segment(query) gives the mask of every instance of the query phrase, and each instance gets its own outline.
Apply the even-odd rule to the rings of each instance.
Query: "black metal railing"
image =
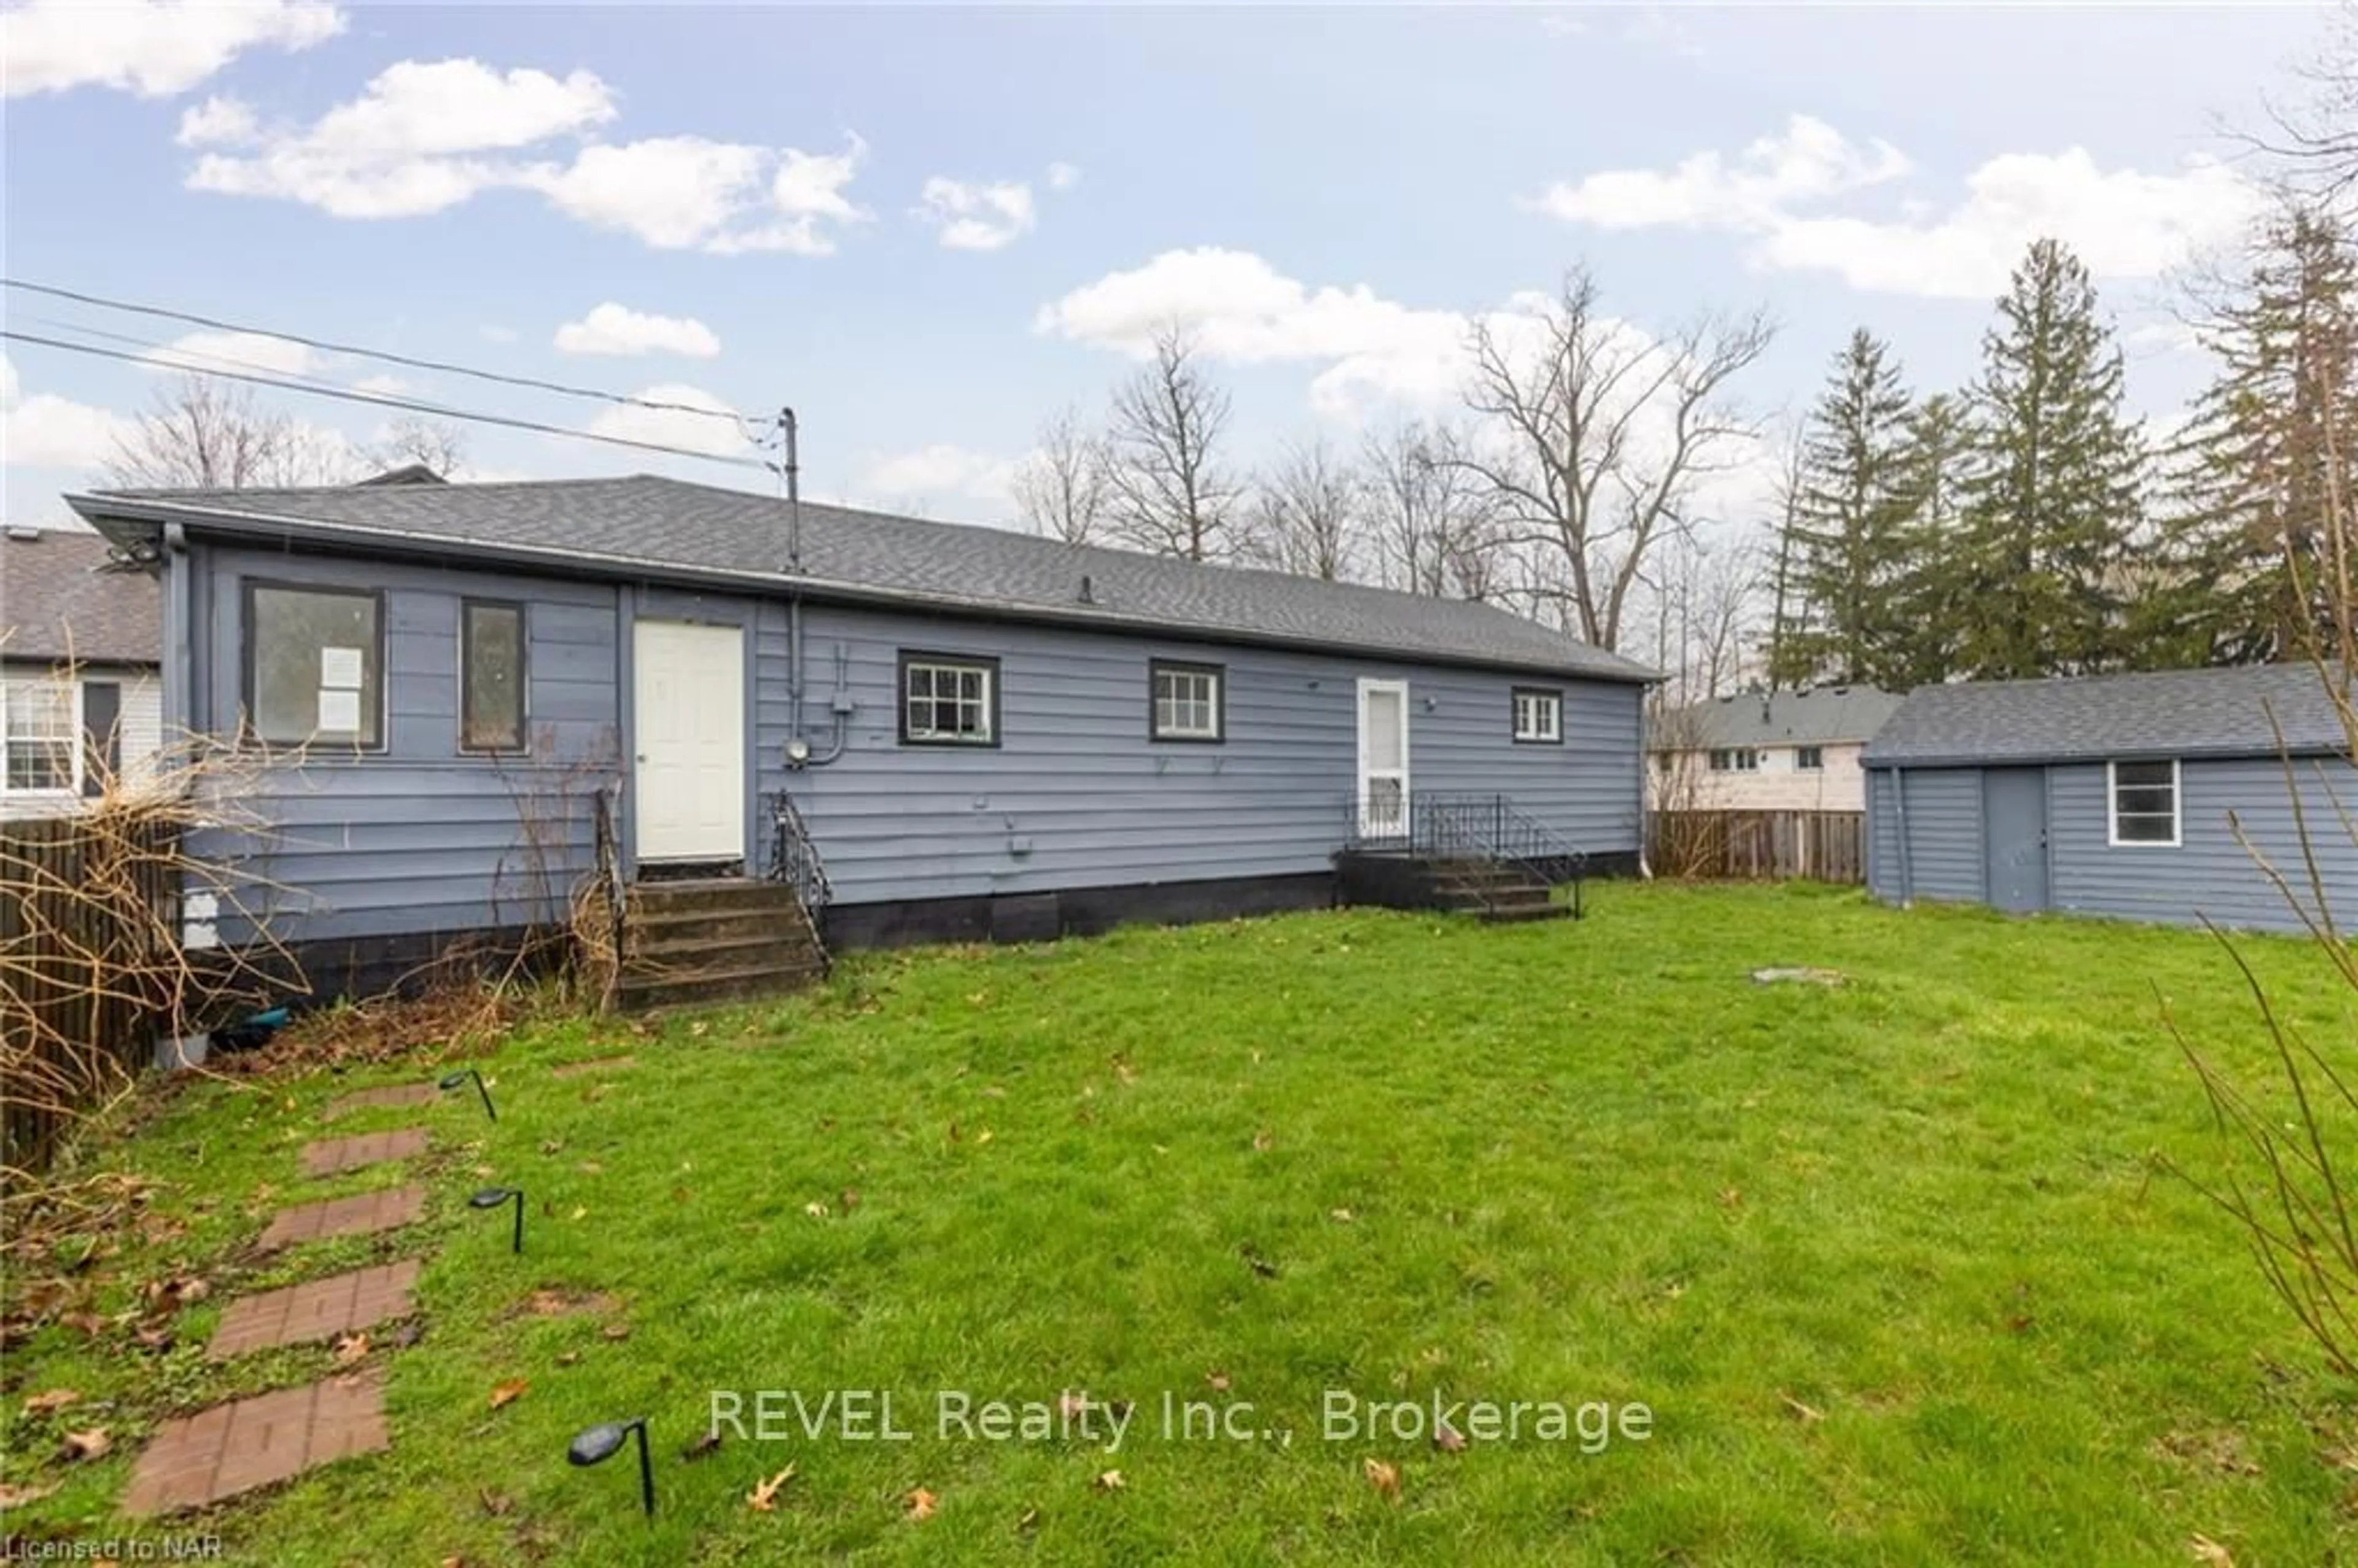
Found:
[[[766,873],[769,880],[793,884],[809,919],[814,935],[824,946],[824,916],[833,898],[831,882],[806,822],[788,791],[780,790],[764,796],[773,829],[770,861]]]
[[[1486,861],[1516,867],[1551,885],[1570,883],[1574,917],[1582,914],[1582,888],[1587,855],[1547,824],[1519,806],[1506,795],[1374,792],[1347,800],[1345,848],[1356,851],[1405,854],[1431,860]]]

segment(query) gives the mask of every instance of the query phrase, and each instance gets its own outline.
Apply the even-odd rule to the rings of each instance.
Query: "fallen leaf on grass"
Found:
[[[1401,1477],[1398,1467],[1389,1463],[1369,1457],[1364,1463],[1364,1474],[1379,1495],[1391,1501],[1398,1501],[1401,1494]]]
[[[370,1351],[370,1339],[365,1332],[355,1332],[340,1336],[334,1343],[334,1361],[337,1366],[347,1366],[364,1358]]]
[[[937,1495],[921,1487],[909,1491],[904,1499],[906,1514],[912,1521],[919,1521],[931,1518],[937,1510],[939,1500]]]
[[[24,1413],[28,1416],[45,1415],[78,1401],[81,1397],[77,1390],[66,1389],[56,1389],[30,1397],[25,1401]]]
[[[527,1391],[529,1385],[527,1379],[516,1379],[503,1381],[496,1385],[491,1392],[489,1400],[490,1409],[498,1410],[520,1398]]]
[[[2201,1533],[2195,1533],[2189,1541],[2190,1551],[2194,1559],[2211,1568],[2234,1568],[2234,1559],[2226,1547]]]
[[[680,1456],[683,1461],[693,1462],[702,1459],[718,1451],[723,1439],[717,1426],[693,1441],[683,1449]]]
[[[34,1486],[22,1487],[0,1484],[0,1511],[20,1507],[51,1495],[59,1488],[54,1485]]]
[[[1718,1201],[1725,1207],[1733,1208],[1740,1206],[1743,1201],[1741,1191],[1734,1186],[1722,1190],[1718,1195]]]
[[[796,1465],[790,1463],[787,1466],[757,1485],[747,1498],[748,1506],[755,1511],[767,1513],[774,1511],[774,1499],[779,1490],[794,1477],[796,1472]]]
[[[1820,1422],[1825,1418],[1823,1412],[1790,1396],[1780,1392],[1779,1399],[1783,1405],[1798,1419],[1805,1424]]]
[[[1252,1142],[1252,1147],[1257,1152],[1269,1152],[1273,1146],[1273,1135],[1266,1130],[1256,1131]]]
[[[1357,1217],[1354,1211],[1347,1207],[1340,1207],[1330,1210],[1330,1218],[1338,1224],[1353,1224]]]
[[[103,1428],[93,1428],[85,1431],[66,1433],[59,1454],[61,1460],[69,1462],[101,1458],[112,1449],[110,1432]]]
[[[585,1218],[589,1212],[586,1206],[578,1206],[570,1213],[570,1219],[577,1222]]]
[[[1037,1528],[1043,1517],[1037,1506],[1027,1506],[1019,1516],[1015,1525],[1019,1532],[1028,1532]]]
[[[176,1336],[169,1327],[158,1325],[140,1327],[135,1330],[135,1339],[145,1349],[156,1352],[169,1350],[175,1342]]]
[[[1058,1405],[1060,1419],[1069,1422],[1076,1419],[1085,1418],[1092,1403],[1085,1391],[1076,1392],[1067,1389],[1059,1395]]]
[[[514,1508],[514,1499],[503,1493],[486,1487],[480,1487],[479,1492],[479,1503],[484,1512],[492,1517],[503,1517]]]
[[[560,1354],[556,1357],[556,1364],[560,1367],[569,1367],[578,1363],[582,1358],[579,1351],[568,1351]]]
[[[633,1330],[628,1324],[610,1324],[602,1327],[600,1331],[602,1338],[611,1342],[620,1342],[629,1338]]]
[[[397,1348],[409,1348],[419,1343],[425,1334],[423,1325],[417,1321],[412,1320],[402,1325],[394,1336],[393,1345]]]
[[[806,1205],[805,1212],[807,1217],[817,1219],[827,1219],[829,1215],[829,1209],[824,1202],[814,1201]]]
[[[1206,1384],[1215,1391],[1228,1391],[1231,1386],[1231,1379],[1228,1374],[1224,1371],[1215,1370],[1206,1374]]]
[[[860,1195],[857,1189],[845,1187],[839,1195],[838,1205],[845,1213],[849,1213],[857,1208],[860,1201]]]
[[[1092,1483],[1096,1489],[1104,1492],[1109,1492],[1125,1489],[1127,1482],[1120,1469],[1110,1469],[1098,1475]]]
[[[1239,1255],[1248,1264],[1255,1274],[1265,1279],[1275,1279],[1279,1272],[1277,1265],[1263,1256],[1252,1245],[1249,1244],[1239,1249]]]
[[[544,1155],[553,1155],[560,1152],[564,1146],[564,1141],[560,1139],[552,1139],[544,1141],[539,1148]]]
[[[1467,1439],[1451,1424],[1444,1420],[1437,1422],[1434,1430],[1433,1438],[1434,1446],[1443,1452],[1451,1453],[1463,1452],[1467,1446]]]

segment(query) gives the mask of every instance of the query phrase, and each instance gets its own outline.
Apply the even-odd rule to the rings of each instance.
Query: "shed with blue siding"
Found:
[[[631,876],[702,870],[759,879],[776,865],[781,802],[790,803],[823,861],[844,940],[992,932],[1007,908],[1055,894],[1066,925],[1325,903],[1354,822],[1436,792],[1491,795],[1598,867],[1634,862],[1640,843],[1642,667],[1495,608],[817,505],[643,476],[612,481],[105,493],[68,498],[79,513],[164,579],[168,721],[239,744],[255,765],[243,804],[265,827],[212,845],[255,874],[256,908],[215,913],[217,939],[239,943],[260,923],[298,947],[404,951],[557,918],[595,864],[601,800]]]
[[[2298,930],[2320,900],[2343,921],[2358,915],[2358,773],[2337,691],[2347,697],[2341,668],[2284,665],[1926,687],[1912,694],[1867,749],[1867,885],[1884,900],[1977,902],[2020,914],[2048,910],[2185,925],[2205,920],[2232,928]],[[2290,882],[2291,900],[2270,871]]]

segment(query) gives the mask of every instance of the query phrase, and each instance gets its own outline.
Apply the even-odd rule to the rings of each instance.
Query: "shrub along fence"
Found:
[[[1809,880],[1854,885],[1865,881],[1863,812],[1680,810],[1655,812],[1649,818],[1649,860],[1658,875],[1701,880]]]
[[[151,1058],[155,1035],[177,1010],[175,919],[178,825],[163,820],[79,812],[57,816],[0,822],[0,1182],[46,1171],[64,1130],[84,1112],[125,1085]]]

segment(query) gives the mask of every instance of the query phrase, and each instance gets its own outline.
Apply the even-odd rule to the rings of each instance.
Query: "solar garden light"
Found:
[[[520,1187],[491,1186],[478,1191],[469,1198],[469,1207],[486,1211],[495,1209],[512,1201],[514,1206],[513,1239],[513,1251],[520,1254],[523,1249],[525,1217],[525,1193]]]
[[[636,1433],[644,1510],[650,1519],[655,1511],[655,1496],[648,1445],[647,1418],[643,1417],[625,1422],[606,1423],[585,1430],[572,1439],[568,1454],[569,1464],[583,1468],[600,1464],[622,1448],[629,1433]]]
[[[488,1118],[496,1122],[496,1110],[479,1070],[472,1068],[466,1068],[448,1074],[439,1080],[438,1087],[445,1092],[460,1088],[471,1077],[476,1087]]]

